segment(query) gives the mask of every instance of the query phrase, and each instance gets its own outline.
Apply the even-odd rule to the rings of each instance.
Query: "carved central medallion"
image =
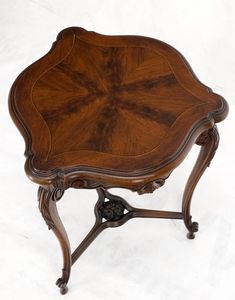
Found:
[[[107,220],[108,221],[116,221],[120,220],[123,216],[124,215],[125,207],[121,201],[120,200],[112,199],[102,204],[99,209],[100,209],[101,217]]]

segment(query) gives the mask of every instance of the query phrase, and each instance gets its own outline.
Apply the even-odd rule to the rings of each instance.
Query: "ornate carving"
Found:
[[[159,178],[167,165],[168,170],[177,167],[199,129],[216,122],[222,121],[228,113],[227,102],[221,97],[213,93],[208,94],[208,89],[198,81],[181,55],[166,44],[141,37],[107,37],[76,28],[69,28],[58,34],[58,40],[49,53],[29,67],[18,77],[11,90],[9,97],[10,113],[25,139],[26,145],[26,172],[32,180],[44,186],[39,188],[39,207],[48,227],[52,228],[60,243],[63,252],[64,268],[56,284],[60,287],[62,295],[67,292],[66,285],[69,279],[72,259],[73,263],[104,228],[120,226],[132,218],[141,217],[183,219],[189,231],[189,238],[193,238],[199,224],[192,222],[190,215],[190,205],[192,194],[199,179],[213,157],[218,145],[218,134],[215,127],[201,134],[196,143],[202,146],[198,162],[189,179],[184,196],[183,212],[159,211],[148,210],[131,207],[124,199],[110,194],[102,188],[121,187],[137,190],[138,194],[151,193],[164,184],[166,178],[159,179],[143,184],[147,174],[152,174],[152,178]],[[67,235],[56,209],[56,202],[62,197],[64,190],[71,186],[77,188],[99,188],[99,199],[95,209],[96,223],[91,231],[72,256]],[[59,121],[63,126],[63,136],[56,128]],[[175,95],[170,100],[165,90],[170,91]],[[63,88],[67,83],[71,87],[68,92]],[[80,63],[70,64],[75,61],[78,54]],[[153,101],[158,93],[161,101]],[[88,118],[83,118],[85,107]],[[125,134],[126,127],[130,129],[130,134]],[[183,127],[190,133],[187,137]],[[134,143],[139,147],[128,147]],[[60,93],[60,101],[55,101]],[[89,180],[79,179],[83,176]],[[158,132],[166,132],[163,136]],[[141,122],[134,121],[141,118]],[[163,153],[165,158],[161,160]]]
[[[58,201],[63,195],[64,194],[64,190],[56,188],[52,191],[44,189],[42,186],[40,186],[38,191],[39,209],[47,225],[49,230],[55,228],[55,225],[52,219],[51,218],[49,210],[49,202],[50,200],[54,201]]]
[[[120,197],[109,193],[106,189],[102,188],[98,188],[97,190],[99,197],[98,201],[95,207],[95,212],[96,220],[94,225],[91,230],[85,238],[72,254],[72,264],[76,261],[89,246],[98,235],[105,229],[111,227],[115,227],[120,226],[124,224],[129,220],[133,218],[157,218],[178,219],[182,219],[183,217],[182,213],[178,212],[170,211],[164,211],[143,209],[134,207],[130,205],[127,201]],[[105,201],[106,198],[109,201]]]
[[[194,233],[198,231],[198,222],[192,222],[191,212],[190,214],[192,196],[195,188],[200,178],[207,167],[209,166],[218,146],[219,140],[219,136],[216,125],[214,127],[202,133],[198,138],[196,142],[199,145],[201,145],[201,150],[195,165],[186,185],[183,197],[182,210],[184,222],[189,232],[188,231],[187,237],[192,240],[195,236]]]
[[[60,33],[51,51],[24,71],[17,79],[12,87],[9,97],[9,106],[11,114],[26,141],[26,172],[32,180],[44,185],[53,183],[56,187],[60,187],[60,178],[57,186],[57,168],[63,168],[66,183],[80,176],[81,170],[85,175],[92,170],[89,175],[91,179],[96,180],[96,169],[100,169],[99,176],[103,182],[108,181],[110,185],[115,185],[116,176],[127,169],[130,179],[126,180],[125,188],[131,188],[135,185],[132,179],[135,175],[142,176],[146,169],[144,155],[135,156],[133,163],[123,159],[122,155],[133,155],[146,153],[146,149],[151,150],[163,141],[154,128],[161,128],[171,133],[172,124],[178,116],[178,110],[185,112],[185,104],[192,106],[192,118],[185,118],[185,125],[182,120],[176,132],[185,142],[191,139],[183,139],[181,126],[196,130],[197,121],[204,120],[201,125],[222,121],[228,113],[228,105],[222,97],[211,92],[211,98],[208,94],[208,88],[202,86],[195,76],[191,76],[191,70],[188,65],[176,51],[167,51],[170,47],[158,42],[135,36],[129,37],[115,37],[115,45],[111,46],[113,37],[106,37],[87,32],[80,28],[67,28]],[[151,130],[152,135],[145,135],[145,130],[139,130],[139,142],[143,133],[144,143],[138,143],[138,147],[126,147],[124,142],[120,144],[116,140],[115,147],[108,145],[121,122],[133,122],[130,128],[138,126],[134,121],[138,116],[142,120],[139,124],[147,123]],[[168,101],[163,102],[161,107],[152,100],[157,91],[167,89],[174,91],[179,105],[176,110]],[[173,140],[169,142],[169,147],[163,147],[163,151],[167,151],[166,160],[167,164],[176,161],[171,167],[177,166],[181,149],[187,149]],[[91,113],[93,109],[99,111],[93,121],[92,126],[88,126],[86,132],[76,130],[83,119],[78,117],[84,107]],[[85,155],[87,162],[79,159],[80,154],[75,158],[67,159],[74,150],[83,153],[84,149],[95,152],[90,159]],[[55,75],[65,84],[73,85],[74,97],[67,97],[62,85],[55,79]],[[53,129],[59,118],[60,122],[65,122],[64,136],[60,137]],[[167,53],[166,61],[171,62],[173,68],[166,72],[167,64],[158,64],[166,59],[156,54],[158,51]],[[55,105],[53,83],[64,98]],[[75,46],[81,49],[82,57],[78,57],[81,62],[78,66],[69,63],[78,55]],[[184,85],[179,88],[185,90],[183,94],[174,88],[184,81]],[[158,148],[156,148],[156,165],[160,168],[162,162],[158,160]],[[197,109],[201,101],[207,103],[201,111]],[[111,161],[107,155],[111,151],[115,155],[115,159]],[[54,139],[58,141],[55,146],[47,149]],[[47,106],[41,105],[43,96],[47,101]],[[133,80],[122,80],[126,75],[131,76]],[[157,175],[158,172],[150,167],[148,171]],[[156,67],[159,72],[158,76],[152,76]],[[127,58],[131,68],[124,68]],[[133,77],[134,71],[144,76]],[[96,65],[92,64],[91,53],[96,61]],[[119,118],[124,112],[129,117]],[[39,138],[43,133],[43,140],[38,144]],[[35,143],[37,147],[33,151],[31,146]],[[66,124],[67,117],[70,121],[67,129]],[[127,136],[124,134],[121,138],[125,141]],[[50,151],[55,152],[44,158]],[[99,50],[94,51],[99,43]],[[181,81],[181,76],[188,79]],[[61,141],[65,138],[67,145]],[[107,154],[99,155],[99,151]],[[144,68],[138,68],[142,63]],[[61,163],[66,157],[66,163]],[[97,76],[103,80],[96,80]],[[67,139],[66,132],[70,132]]]
[[[198,232],[199,228],[199,226],[198,222],[192,222],[192,217],[191,215],[188,221],[188,230],[189,230],[187,234],[187,238],[190,239],[194,239],[195,237],[195,232]]]
[[[200,135],[196,141],[196,144],[201,146],[205,145],[209,143],[211,143],[212,140],[214,144],[213,146],[213,150],[210,153],[210,157],[209,155],[207,166],[209,167],[212,160],[218,147],[219,141],[219,135],[218,130],[216,125],[214,125],[213,128],[210,129],[204,132]]]
[[[60,288],[60,293],[63,295],[67,293],[68,289],[66,280],[65,280],[62,278],[64,277],[60,278],[56,281],[56,285]]]
[[[119,222],[125,214],[126,209],[129,213],[131,210],[131,206],[122,198],[118,196],[114,195],[110,193],[105,189],[104,188],[100,188],[96,190],[98,191],[100,197],[98,202],[99,204],[96,209],[97,214],[99,219],[102,220],[102,218],[109,222],[115,222],[117,225],[117,221]],[[109,199],[106,202],[105,199]]]
[[[102,184],[93,180],[77,179],[73,181],[68,185],[71,187],[80,189],[81,188],[93,189],[96,188],[106,188],[104,189],[115,187],[115,184],[114,186],[107,184]],[[137,191],[137,193],[141,195],[145,193],[152,193],[157,189],[164,185],[165,181],[169,176],[168,174],[168,176],[146,183],[142,186],[136,190],[137,189],[133,189],[133,191]]]
[[[160,178],[162,179],[158,179],[154,181],[148,183],[141,187],[137,192],[137,193],[141,195],[141,194],[148,193],[152,193],[157,189],[164,185],[165,181],[166,178]]]
[[[62,249],[63,257],[63,263],[62,276],[57,280],[56,284],[60,289],[61,294],[65,294],[68,290],[67,285],[70,275],[71,265],[71,253],[69,241],[64,227],[59,217],[56,206],[56,202],[63,196],[64,190],[60,188],[55,188],[47,189],[40,185],[38,192],[39,208],[44,219],[49,229],[52,229],[57,237]]]
[[[101,214],[101,217],[107,220],[108,221],[115,221],[119,220],[123,217],[125,208],[121,200],[117,200],[113,199],[103,203],[100,207],[99,209]]]
[[[201,146],[202,145],[206,144],[208,142],[209,136],[209,130],[204,131],[206,132],[201,133],[199,137],[197,138],[196,143],[196,144]]]
[[[65,189],[64,173],[63,172],[61,169],[57,169],[56,171],[56,175],[55,182],[54,186],[59,189]]]

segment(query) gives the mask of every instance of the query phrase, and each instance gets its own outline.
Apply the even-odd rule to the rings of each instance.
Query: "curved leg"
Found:
[[[190,212],[191,201],[194,190],[200,178],[204,172],[206,168],[210,165],[211,160],[212,160],[218,146],[219,140],[219,136],[216,125],[213,128],[208,130],[200,135],[195,144],[201,145],[201,149],[198,158],[194,167],[187,182],[184,193],[183,198],[182,210],[184,222],[189,232],[188,231],[187,237],[192,240],[195,236],[194,233],[198,231],[198,222],[192,222],[192,218]]]
[[[52,190],[48,190],[40,186],[38,192],[39,208],[46,223],[49,229],[52,229],[54,233],[57,237],[59,241],[62,250],[63,256],[63,262],[62,277],[57,280],[56,284],[60,289],[61,294],[66,294],[68,289],[67,284],[70,276],[71,266],[71,253],[70,246],[67,234],[60,218],[56,207],[56,203],[63,195],[64,191],[61,189],[55,188]]]
[[[102,222],[102,218],[99,212],[99,208],[105,200],[105,196],[103,190],[99,189],[97,189],[97,190],[99,197],[94,209],[96,220],[94,225],[90,231],[84,239],[80,244],[75,250],[72,254],[72,263],[73,265],[76,261],[90,245],[102,231],[106,228],[106,224]]]

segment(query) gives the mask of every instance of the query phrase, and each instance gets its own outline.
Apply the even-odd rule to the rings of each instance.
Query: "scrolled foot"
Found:
[[[218,146],[219,140],[219,136],[216,126],[204,132],[200,135],[196,141],[196,144],[200,145],[201,147],[198,158],[192,171],[187,182],[183,196],[182,211],[184,221],[185,225],[188,230],[187,238],[194,239],[195,235],[194,233],[198,231],[198,222],[191,222],[191,212],[190,214],[191,206],[191,202],[193,193],[198,182],[204,172],[209,165],[215,153]]]
[[[56,281],[56,285],[60,288],[60,293],[63,295],[67,293],[68,291],[67,282],[66,282],[61,278],[60,278]]]
[[[62,276],[57,280],[56,284],[60,289],[61,294],[66,294],[68,290],[66,286],[69,280],[71,268],[72,261],[71,260],[71,253],[69,240],[66,232],[57,210],[56,203],[62,196],[65,191],[57,188],[54,188],[52,191],[50,188],[46,188],[41,186],[38,193],[39,203],[39,208],[41,212],[43,217],[50,229],[52,229],[58,239],[61,246],[63,257],[63,263]]]
[[[188,239],[194,239],[195,237],[195,232],[198,232],[199,228],[199,224],[196,222],[192,222],[192,223],[191,225],[188,233],[187,236]]]

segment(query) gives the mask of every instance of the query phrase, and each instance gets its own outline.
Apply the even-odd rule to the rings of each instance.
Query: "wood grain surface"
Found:
[[[123,186],[136,190],[155,179],[164,178],[183,160],[200,134],[225,118],[228,111],[227,103],[222,97],[214,93],[197,79],[186,61],[178,51],[163,42],[150,38],[135,36],[105,36],[76,27],[71,27],[61,32],[49,53],[22,72],[16,80],[11,90],[9,100],[11,114],[26,140],[26,172],[33,181],[42,184],[62,185],[66,187],[73,186],[94,187],[94,182],[99,186]]]
[[[160,41],[144,37],[134,36],[105,36],[79,28],[73,27],[64,30],[59,34],[49,53],[22,72],[12,86],[9,97],[9,106],[12,117],[25,139],[26,145],[26,172],[30,179],[40,184],[38,194],[39,208],[47,225],[55,234],[60,244],[63,257],[63,267],[61,277],[55,282],[62,294],[66,294],[72,266],[100,233],[106,228],[120,226],[133,218],[158,218],[183,219],[188,232],[187,237],[192,240],[198,230],[198,223],[192,220],[191,203],[193,193],[200,178],[212,160],[219,143],[219,135],[215,123],[224,119],[228,112],[228,106],[225,100],[199,81],[181,54],[170,46]],[[182,212],[150,210],[132,207],[125,199],[109,193],[107,189],[113,187],[128,188],[141,194],[150,193],[162,186],[171,173],[181,162],[195,143],[202,147],[200,153],[186,185],[182,203]],[[95,224],[79,246],[72,253],[66,231],[59,216],[56,203],[69,187],[78,188],[96,188],[98,193],[98,201],[95,207]]]

